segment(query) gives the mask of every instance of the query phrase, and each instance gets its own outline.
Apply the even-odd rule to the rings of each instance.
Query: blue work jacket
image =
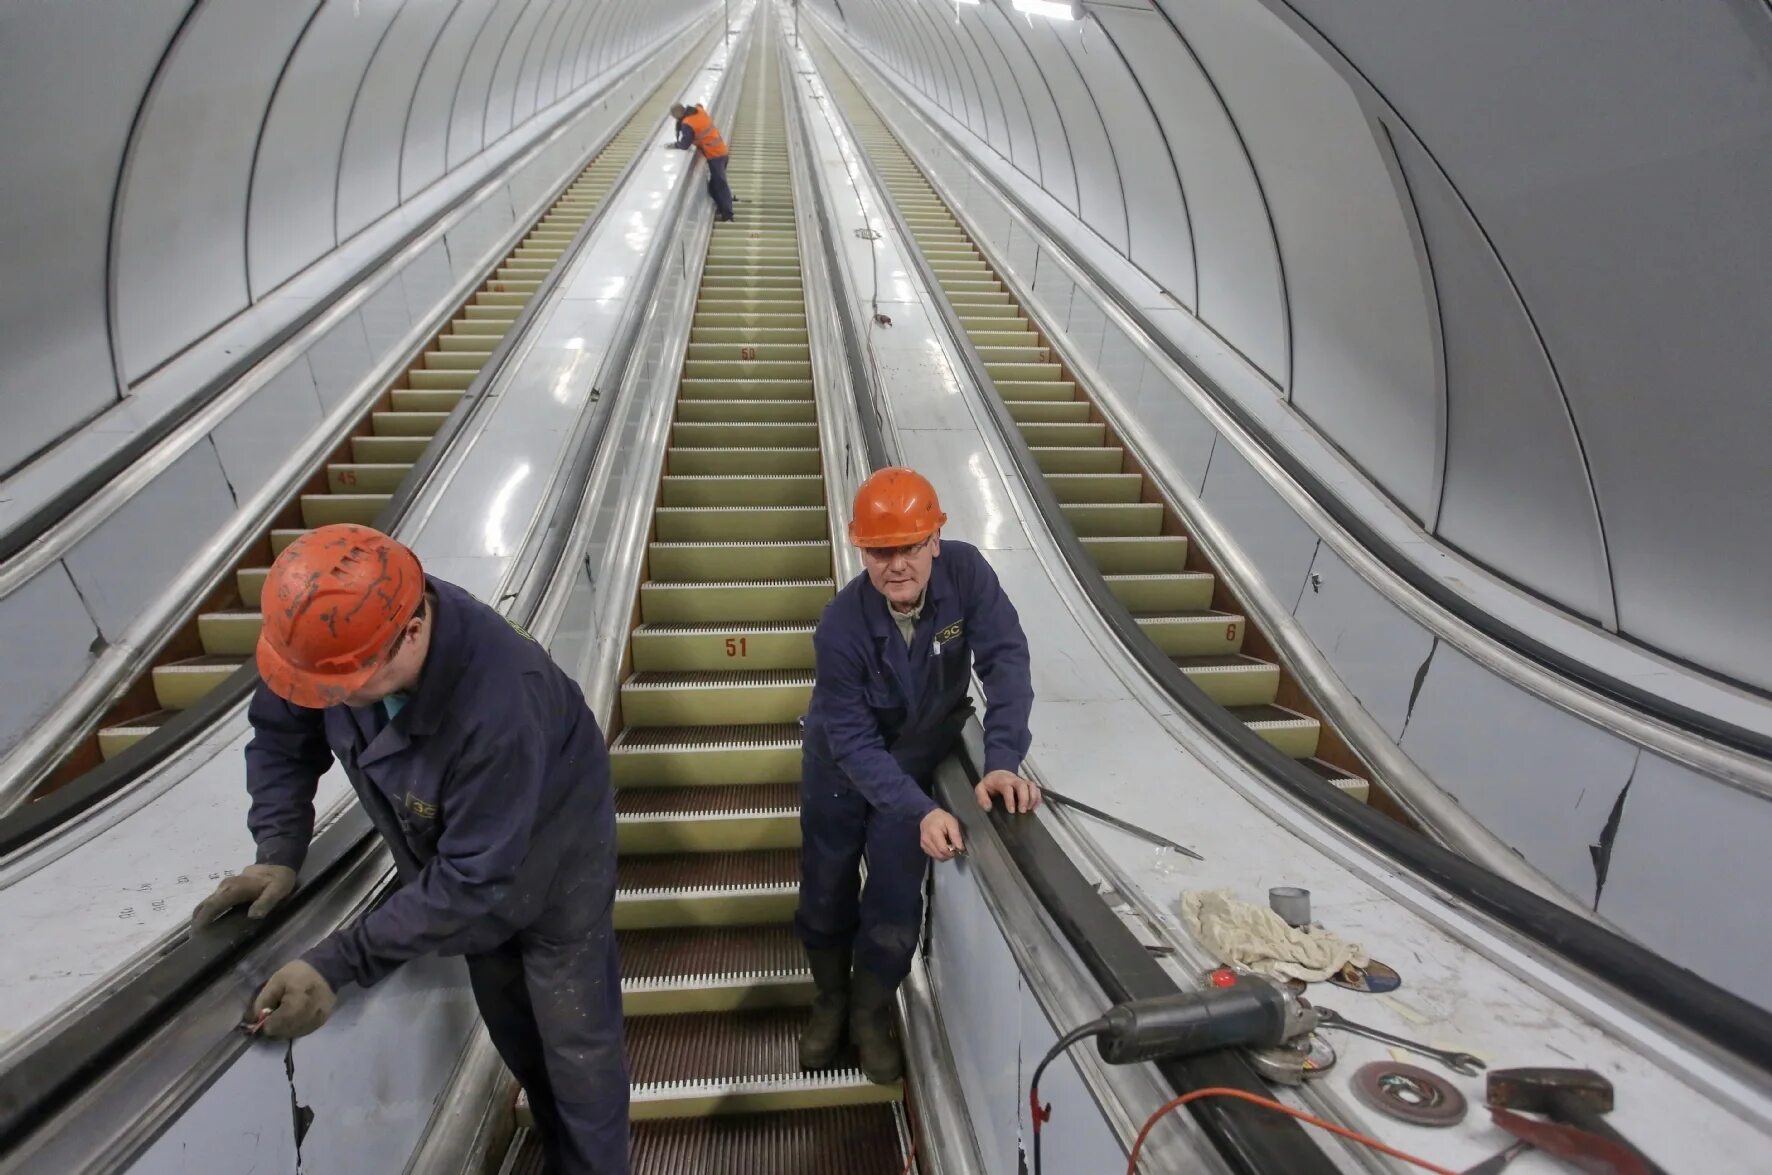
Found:
[[[250,828],[260,861],[300,869],[313,835],[316,783],[336,757],[396,860],[402,886],[355,923],[336,932],[304,956],[336,988],[350,980],[368,987],[407,960],[429,954],[473,954],[490,950],[539,918],[570,892],[576,901],[612,901],[615,860],[613,799],[606,742],[578,687],[530,637],[460,587],[430,577],[426,584],[436,599],[431,641],[417,688],[391,721],[381,705],[311,709],[291,705],[261,684],[248,710],[255,734],[246,749]]]
[[[1017,614],[988,561],[970,544],[943,539],[926,588],[921,612],[908,648],[884,598],[863,573],[843,588],[825,608],[815,632],[816,679],[804,729],[808,765],[842,775],[875,809],[919,820],[938,806],[920,783],[951,750],[961,722],[969,713],[968,690],[974,661],[986,694],[984,771],[1018,771],[1032,740],[1028,725],[1033,699],[1028,646]]]

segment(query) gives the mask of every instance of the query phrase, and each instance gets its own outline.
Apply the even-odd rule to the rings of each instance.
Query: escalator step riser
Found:
[[[684,362],[682,372],[685,381],[805,381],[808,394],[811,390],[812,369],[810,360],[785,360],[743,359],[735,357],[730,359],[689,359]]]
[[[236,584],[244,603],[250,608],[258,608],[261,603],[263,586],[268,576],[268,568],[242,568],[236,571]]]
[[[1231,614],[1214,613],[1200,616],[1174,617],[1137,617],[1141,629],[1166,656],[1215,656],[1240,652],[1245,628],[1243,618]]]
[[[791,475],[756,477],[706,475],[667,475],[662,480],[661,502],[666,507],[755,507],[823,506],[824,501],[824,484],[821,476]]]
[[[1042,472],[1047,474],[1066,473],[1112,473],[1121,471],[1124,460],[1124,451],[1117,447],[1035,447],[1031,449]]]
[[[671,742],[655,745],[629,742],[628,732],[611,748],[612,777],[615,787],[691,787],[794,783],[800,779],[802,751],[796,726],[783,729],[781,740],[750,744],[741,739],[723,739],[686,732]],[[667,734],[671,732],[634,732],[642,736],[650,733]]]
[[[1162,613],[1206,610],[1210,607],[1216,577],[1207,573],[1178,571],[1165,573],[1126,575],[1106,575],[1107,584],[1117,599],[1134,613]]]
[[[621,853],[704,853],[724,851],[752,851],[800,847],[801,841],[799,813],[795,811],[783,814],[720,818],[716,820],[630,820],[617,822],[617,848]]]
[[[1156,503],[1071,503],[1060,505],[1066,517],[1079,536],[1088,537],[1119,536],[1154,536],[1160,533],[1163,517],[1163,506]]]
[[[698,625],[696,629],[640,627],[632,637],[632,654],[635,671],[717,671],[725,669],[813,669],[814,659],[811,627],[786,622],[771,627],[780,631],[743,631],[751,622],[742,626],[714,624]]]
[[[709,401],[701,404],[679,403],[679,419],[672,427],[672,444],[685,448],[708,448],[809,447],[819,443],[812,405],[783,401],[768,402]]]
[[[429,391],[465,391],[472,383],[478,372],[478,368],[463,370],[414,370],[408,373],[408,381],[412,390]]]
[[[1081,541],[1098,568],[1106,575],[1125,574],[1153,574],[1185,570],[1187,560],[1188,540],[1183,536],[1159,536],[1142,537],[1085,537]]]
[[[206,654],[242,658],[254,655],[262,623],[262,617],[258,611],[203,613],[198,619],[200,641]]]
[[[452,350],[439,350],[426,353],[423,358],[425,370],[434,371],[444,370],[477,372],[482,368],[489,357],[489,352],[479,352]]]
[[[632,1172],[640,1175],[901,1175],[904,1157],[896,1116],[889,1105],[800,1110],[738,1118],[725,1116],[718,1119],[650,1121],[637,1125],[633,1132]]]
[[[419,460],[429,443],[428,436],[403,437],[395,436],[370,436],[352,438],[352,454],[355,461],[366,464],[388,464],[399,463],[409,465]]]
[[[441,427],[448,414],[444,412],[375,412],[371,420],[375,435],[385,437],[415,437],[430,438]]]
[[[793,507],[789,509],[756,509],[736,507],[655,510],[652,522],[660,542],[766,542],[784,539],[829,539],[829,521],[823,506],[815,507]]]
[[[329,465],[327,469],[329,492],[336,494],[366,493],[377,494],[393,494],[413,466],[406,464],[378,464],[346,463]]]
[[[773,586],[762,581],[830,581],[832,570],[830,543],[822,539],[790,543],[754,544],[731,542],[687,544],[653,543],[648,550],[648,563],[651,582],[666,586],[673,584],[706,585],[740,582],[761,591]]]
[[[1270,705],[1275,702],[1280,682],[1279,665],[1251,658],[1227,659],[1227,664],[1215,667],[1184,665],[1182,671],[1215,702],[1225,707]]]
[[[804,342],[764,342],[754,339],[725,343],[698,340],[692,337],[688,350],[688,361],[695,362],[753,363],[758,362],[790,362],[804,365],[804,378],[811,378],[811,360],[809,343]]]
[[[822,470],[820,450],[813,448],[761,448],[751,449],[729,448],[713,449],[673,448],[668,455],[668,471],[674,474],[696,475],[733,474],[819,474]]]
[[[1049,474],[1046,479],[1061,504],[1136,503],[1144,488],[1142,475],[1119,473],[1097,474],[1093,473]]]
[[[453,410],[465,393],[461,391],[422,391],[407,389],[396,389],[391,394],[392,407],[394,411],[407,412],[417,411],[446,413]]]
[[[690,375],[679,381],[679,399],[685,401],[725,399],[734,400],[783,400],[800,401],[809,405],[815,400],[815,388],[810,376],[792,376],[770,377],[762,373],[754,373],[747,376],[725,375],[715,377]]]
[[[197,704],[204,696],[227,680],[244,661],[238,657],[233,659],[205,657],[153,667],[152,684],[158,705],[165,710],[178,711]]]
[[[1009,401],[1005,404],[1016,423],[1088,423],[1092,406],[1082,401],[1055,399],[1040,401]]]
[[[372,525],[391,499],[391,494],[371,494],[363,493],[301,495],[301,511],[304,524],[310,528],[345,523],[355,523],[366,526]]]
[[[712,399],[689,399],[677,402],[677,420],[683,424],[817,424],[819,417],[817,406],[807,399],[781,399],[777,401],[740,401],[736,399]],[[813,448],[811,444],[802,448]]]
[[[644,624],[796,623],[817,620],[823,608],[835,594],[827,579],[789,587],[778,584],[759,585],[643,583],[640,604]],[[694,719],[699,724],[714,720]],[[637,720],[624,712],[629,721]]]
[[[794,722],[805,714],[811,695],[811,683],[735,686],[704,685],[692,687],[640,687],[624,684],[620,694],[623,720],[627,725],[658,727],[668,726]]]

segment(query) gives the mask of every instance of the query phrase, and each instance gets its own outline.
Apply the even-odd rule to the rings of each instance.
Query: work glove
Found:
[[[210,896],[202,901],[193,912],[191,922],[193,931],[209,924],[230,908],[251,902],[247,917],[261,919],[294,891],[297,875],[295,870],[282,865],[254,864],[235,875],[224,879]]]
[[[249,1026],[265,1016],[257,1030],[260,1035],[278,1039],[292,1039],[312,1033],[325,1023],[336,1005],[336,994],[319,972],[307,962],[299,959],[286,964],[273,974],[255,998],[248,1021]]]
[[[927,856],[937,861],[946,861],[964,852],[960,823],[952,814],[941,808],[935,808],[922,819],[920,826],[920,845]]]

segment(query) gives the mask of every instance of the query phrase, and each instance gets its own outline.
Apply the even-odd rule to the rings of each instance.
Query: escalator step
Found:
[[[805,951],[791,925],[776,924],[726,927],[675,928],[619,932],[617,937],[624,984],[696,976],[713,976],[739,973],[797,975],[807,971]]]
[[[905,1160],[897,1116],[891,1106],[884,1104],[640,1122],[632,1131],[632,1171],[636,1175],[900,1175]]]
[[[618,852],[641,854],[764,850],[800,847],[801,841],[799,818],[799,788],[792,783],[694,788],[629,788],[616,793]]]

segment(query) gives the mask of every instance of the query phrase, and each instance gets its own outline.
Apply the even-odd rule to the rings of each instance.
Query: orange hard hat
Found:
[[[299,537],[275,559],[262,590],[262,627],[256,651],[260,675],[272,691],[299,707],[322,708],[340,704],[380,669],[397,633],[412,619],[424,597],[425,577],[417,557],[404,545],[369,527],[352,523],[323,526]]]
[[[920,474],[904,467],[888,467],[871,474],[857,490],[849,528],[850,541],[857,547],[895,547],[919,543],[935,533],[946,521],[933,485]]]

